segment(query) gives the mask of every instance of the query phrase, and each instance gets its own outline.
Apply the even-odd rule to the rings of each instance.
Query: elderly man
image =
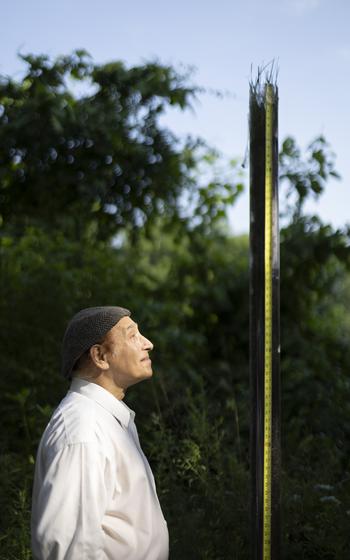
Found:
[[[148,462],[141,449],[135,422],[135,413],[122,401],[128,387],[152,376],[152,367],[149,354],[154,345],[139,332],[138,325],[130,317],[130,311],[121,307],[96,307],[84,309],[76,314],[69,323],[63,339],[63,376],[72,380],[69,391],[53,414],[39,445],[36,463],[32,507],[32,551],[36,560],[167,560],[169,551],[169,539],[167,525],[158,500],[154,478]]]

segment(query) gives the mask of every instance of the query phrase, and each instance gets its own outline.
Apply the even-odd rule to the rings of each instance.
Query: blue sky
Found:
[[[350,36],[348,30],[350,18],[350,1],[344,0],[185,0],[174,2],[163,0],[131,0],[127,2],[114,0],[62,0],[54,2],[39,0],[12,0],[2,5],[2,32],[0,38],[0,73],[20,77],[22,67],[16,52],[56,55],[69,53],[76,48],[86,48],[97,63],[121,58],[128,66],[156,59],[181,69],[181,65],[195,66],[194,82],[207,88],[224,90],[232,93],[224,101],[208,94],[202,96],[194,112],[170,111],[164,121],[178,135],[192,134],[201,136],[229,157],[243,158],[246,147],[250,68],[277,58],[279,66],[279,137],[281,142],[286,135],[293,135],[302,149],[320,133],[325,135],[337,157],[336,166],[343,179],[329,183],[327,190],[318,203],[309,203],[308,210],[318,212],[324,221],[338,228],[350,222],[350,148],[347,143],[350,126],[350,108],[348,100],[350,88]],[[230,222],[234,233],[249,231],[249,193],[245,193],[230,212]]]

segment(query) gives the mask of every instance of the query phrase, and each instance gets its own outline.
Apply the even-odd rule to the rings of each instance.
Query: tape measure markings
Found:
[[[265,256],[265,308],[264,375],[264,454],[263,493],[263,560],[271,560],[271,496],[272,466],[272,208],[273,172],[272,168],[273,134],[273,104],[274,96],[272,84],[267,84],[265,94]]]

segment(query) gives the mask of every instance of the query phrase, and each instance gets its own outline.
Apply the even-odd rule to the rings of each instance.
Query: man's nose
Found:
[[[153,350],[154,346],[152,342],[150,340],[143,336],[143,345],[144,349],[151,350],[149,351]]]

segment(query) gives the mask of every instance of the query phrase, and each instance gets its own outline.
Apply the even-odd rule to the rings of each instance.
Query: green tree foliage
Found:
[[[128,117],[108,128],[104,102],[97,101],[101,81],[110,102],[148,87],[144,111],[153,111],[157,99],[165,107],[170,101],[170,82],[154,78],[155,65],[127,70],[119,63],[96,68],[83,52],[51,64],[45,57],[26,57],[30,69],[21,83],[3,79],[1,88],[17,90],[17,111],[2,98],[3,111],[0,132],[3,159],[2,182],[3,221],[0,239],[1,274],[0,279],[0,405],[4,415],[0,439],[1,560],[29,559],[29,511],[34,459],[39,439],[54,407],[67,391],[67,384],[59,375],[60,343],[67,319],[78,309],[91,305],[122,304],[131,309],[143,332],[154,342],[153,379],[132,388],[125,399],[136,412],[142,445],[154,471],[160,500],[169,526],[172,559],[184,560],[249,559],[249,331],[249,244],[247,236],[231,237],[224,214],[241,188],[237,168],[228,182],[217,154],[203,144],[194,150],[167,135],[169,158],[163,171],[155,168],[152,181],[169,174],[163,190],[155,186],[155,200],[163,200],[164,211],[150,211],[144,227],[137,223],[137,210],[142,208],[143,198],[130,193],[138,181],[121,182],[112,193],[132,205],[126,213],[121,205],[120,221],[103,206],[93,212],[90,205],[107,192],[111,167],[97,141],[90,147],[101,166],[91,172],[89,152],[67,144],[71,136],[67,107],[58,111],[64,142],[61,153],[75,155],[72,163],[58,157],[43,171],[36,150],[43,154],[52,142],[28,129],[37,138],[24,159],[11,160],[6,148],[5,135],[12,131],[11,148],[22,141],[21,105],[30,119],[29,99],[32,94],[36,113],[45,115],[47,93],[53,88],[52,105],[68,96],[75,116],[85,103],[96,111],[84,123],[98,136],[98,120],[119,139],[118,158],[130,143]],[[350,506],[350,419],[349,344],[350,264],[349,229],[334,230],[314,216],[303,214],[303,202],[310,196],[321,194],[334,170],[334,159],[324,138],[317,138],[303,155],[292,138],[286,138],[280,149],[281,193],[291,193],[283,210],[284,224],[281,233],[281,336],[283,480],[282,542],[284,560],[299,558],[345,560],[350,547],[348,525]],[[82,80],[97,73],[101,78],[84,97],[74,96],[64,80],[71,74]],[[25,82],[37,64],[46,71],[42,102]],[[140,137],[131,143],[141,151],[128,172],[148,168],[149,145]],[[75,188],[74,175],[79,164],[90,179],[82,189]],[[188,92],[181,103],[185,108],[192,90],[184,83],[177,87]],[[212,176],[206,183],[199,175],[202,169],[209,169]],[[32,161],[21,184],[19,169]],[[190,156],[196,160],[192,167],[179,165]],[[160,75],[174,76],[172,69],[158,68]],[[40,72],[31,79],[40,92]],[[180,214],[192,196],[187,218]],[[130,100],[130,119],[138,102]],[[134,215],[138,235],[132,234]],[[66,188],[70,176],[73,193]],[[46,128],[38,117],[37,127]],[[101,186],[89,190],[99,180]],[[124,193],[125,183],[132,188]]]
[[[87,53],[81,50],[51,62],[47,56],[21,56],[27,67],[24,77],[19,81],[3,76],[0,81],[0,204],[1,221],[20,235],[28,225],[39,225],[47,230],[59,229],[71,238],[107,239],[127,226],[135,238],[140,227],[148,228],[148,223],[159,215],[168,214],[172,219],[187,220],[186,209],[191,202],[190,216],[197,213],[205,206],[205,214],[213,219],[226,203],[232,201],[241,188],[239,182],[211,180],[200,188],[195,178],[198,165],[215,157],[215,153],[202,140],[189,137],[181,142],[171,131],[160,125],[159,118],[169,106],[184,109],[191,106],[199,89],[188,84],[190,76],[179,74],[171,67],[154,63],[128,68],[120,61],[95,66]],[[80,86],[80,94],[74,92],[74,87]]]
[[[323,192],[328,179],[332,177],[337,179],[341,178],[334,168],[334,154],[331,149],[325,138],[321,135],[313,140],[307,148],[304,160],[302,157],[301,152],[295,141],[292,137],[287,137],[283,142],[279,158],[280,170],[280,180],[282,184],[286,183],[287,187],[285,195],[286,203],[286,207],[283,214],[292,215],[294,219],[301,218],[304,204],[307,198],[311,196],[317,199]]]

